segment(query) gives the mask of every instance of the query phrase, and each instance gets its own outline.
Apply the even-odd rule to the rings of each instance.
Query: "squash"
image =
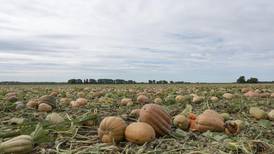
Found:
[[[85,106],[87,103],[87,99],[83,98],[79,98],[75,101],[71,101],[70,104],[72,108],[77,108]]]
[[[50,96],[57,97],[58,96],[58,92],[54,91],[50,93]]]
[[[47,95],[45,95],[41,97],[38,99],[38,104],[40,104],[44,103],[49,105],[54,108],[56,107],[56,101],[55,97]]]
[[[268,119],[272,121],[274,121],[274,110],[271,110],[268,114]]]
[[[10,92],[6,94],[5,97],[7,101],[12,102],[16,102],[18,100],[17,95],[15,92]]]
[[[48,114],[46,118],[46,120],[52,124],[59,124],[63,122],[64,122],[64,118],[62,117],[57,113],[53,112],[53,113]]]
[[[40,112],[48,112],[52,111],[52,107],[49,105],[45,103],[41,103],[40,105],[39,103],[38,110]]]
[[[149,98],[147,96],[143,95],[139,95],[137,98],[137,102],[141,104],[144,104],[149,103]]]
[[[240,132],[244,127],[243,121],[239,120],[236,120],[232,121],[226,121],[224,126],[225,128],[225,133],[229,135],[235,135],[240,133]]]
[[[38,107],[38,101],[36,100],[32,100],[28,101],[28,103],[26,104],[27,108],[31,108],[29,109],[33,108],[31,109],[37,109]]]
[[[1,154],[4,153],[21,154],[30,153],[32,151],[33,147],[33,141],[31,136],[27,135],[20,135],[4,142],[0,143],[0,152]]]
[[[69,106],[71,101],[71,99],[67,98],[61,98],[60,101],[60,105],[65,106]]]
[[[149,142],[154,140],[156,135],[154,129],[149,124],[142,122],[136,122],[132,123],[128,126],[127,127],[125,131],[125,137],[127,141],[138,144],[145,144],[143,143]]]
[[[230,119],[230,115],[227,113],[222,113],[220,114],[224,119],[224,121],[226,121]]]
[[[157,104],[161,104],[163,102],[161,98],[157,97],[158,98],[155,98],[153,102]]]
[[[207,130],[213,131],[220,132],[224,131],[224,120],[222,116],[215,111],[213,110],[207,109],[209,110],[204,111],[202,114],[197,117],[194,129],[193,130],[193,131],[204,132],[209,131]]]
[[[139,117],[140,111],[140,109],[135,109],[131,111],[129,115],[133,117]]]
[[[98,129],[98,135],[100,139],[103,143],[111,143],[115,142],[117,143],[123,140],[124,138],[124,133],[127,126],[126,122],[121,118],[119,117],[114,116],[111,116],[104,118],[101,122]]]
[[[153,127],[155,131],[158,136],[162,136],[169,133],[171,129],[172,121],[171,117],[160,105],[156,104],[145,104],[141,109],[139,115],[139,121],[141,122],[145,122],[149,124]]]
[[[267,113],[259,108],[257,107],[251,107],[249,111],[250,115],[258,120],[263,119],[267,119]]]
[[[189,120],[183,115],[179,115],[181,114],[177,115],[174,117],[173,124],[178,128],[179,128],[183,130],[188,130],[189,126]]]
[[[209,99],[213,102],[216,102],[220,99],[218,97],[214,96],[213,96]]]
[[[204,101],[204,97],[200,96],[194,96],[192,100],[193,103],[199,103],[203,101]]]
[[[184,96],[180,95],[177,95],[175,98],[176,103],[183,103],[185,100]]]
[[[224,95],[223,93],[223,97],[226,99],[230,99],[229,100],[233,98],[235,96],[233,94],[229,93],[225,93]]]
[[[130,106],[132,103],[133,105],[133,103],[132,99],[128,98],[123,98],[120,103],[120,105],[126,106]]]
[[[260,95],[260,94],[253,91],[249,91],[245,93],[244,96],[247,97],[259,97]]]

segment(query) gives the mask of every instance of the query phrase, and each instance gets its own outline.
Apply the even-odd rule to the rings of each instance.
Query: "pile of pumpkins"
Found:
[[[153,141],[157,137],[167,135],[171,133],[172,124],[174,124],[176,127],[186,131],[189,130],[196,132],[204,132],[208,131],[223,132],[230,135],[234,135],[238,134],[243,127],[243,122],[240,120],[227,120],[227,114],[222,115],[213,110],[208,109],[198,116],[191,112],[186,116],[182,114],[175,116],[173,120],[171,116],[167,113],[161,105],[150,103],[151,104],[146,104],[140,109],[136,109],[131,112],[139,117],[137,122],[134,122],[128,125],[123,119],[117,116],[113,116],[105,117],[101,122],[98,129],[98,135],[100,139],[103,143],[118,143],[125,139],[130,142],[141,145],[142,144]]]

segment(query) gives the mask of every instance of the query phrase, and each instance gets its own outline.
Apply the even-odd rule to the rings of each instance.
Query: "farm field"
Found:
[[[164,85],[148,84],[133,84],[131,85],[20,85],[0,86],[0,153],[8,153],[16,148],[21,148],[22,152],[31,153],[62,153],[66,154],[75,153],[160,153],[225,154],[243,153],[248,154],[259,153],[270,154],[274,152],[274,84],[168,84]],[[102,136],[98,135],[98,130],[103,119],[110,116],[118,116],[128,125],[139,120],[151,125],[148,121],[153,121],[155,134],[144,143],[138,144],[129,142],[130,138],[134,138],[132,142],[141,142],[146,139],[142,135],[138,136],[138,133],[148,134],[145,129],[136,128],[126,137],[120,134],[120,139],[111,138],[111,143],[102,143]],[[158,104],[153,111],[141,117],[142,111],[134,109],[141,109],[146,104]],[[117,124],[120,130],[110,127],[107,131],[124,131],[121,125]],[[21,135],[30,135],[28,139],[21,138],[10,141],[11,139]],[[181,115],[184,120],[174,121],[174,116]],[[108,125],[115,125],[117,119],[112,121],[108,121]],[[206,121],[202,129],[202,124],[198,124],[202,119]],[[211,114],[202,114],[210,108]],[[160,127],[157,132],[154,126]],[[163,111],[159,111],[159,105]]]

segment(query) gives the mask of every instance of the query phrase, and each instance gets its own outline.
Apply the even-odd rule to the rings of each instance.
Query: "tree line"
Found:
[[[93,79],[70,79],[66,82],[69,84],[186,84],[191,82],[178,81],[174,81],[158,80],[160,81],[152,80],[148,80],[148,82],[137,82],[133,80],[116,79],[97,79],[99,80]]]
[[[235,81],[238,83],[274,83],[274,81],[259,81],[258,78],[252,77],[250,77],[250,78],[246,80],[245,76],[241,76]]]

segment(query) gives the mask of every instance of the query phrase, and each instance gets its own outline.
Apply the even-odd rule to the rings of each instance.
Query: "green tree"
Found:
[[[245,76],[241,76],[237,79],[237,83],[246,83],[245,78]]]

